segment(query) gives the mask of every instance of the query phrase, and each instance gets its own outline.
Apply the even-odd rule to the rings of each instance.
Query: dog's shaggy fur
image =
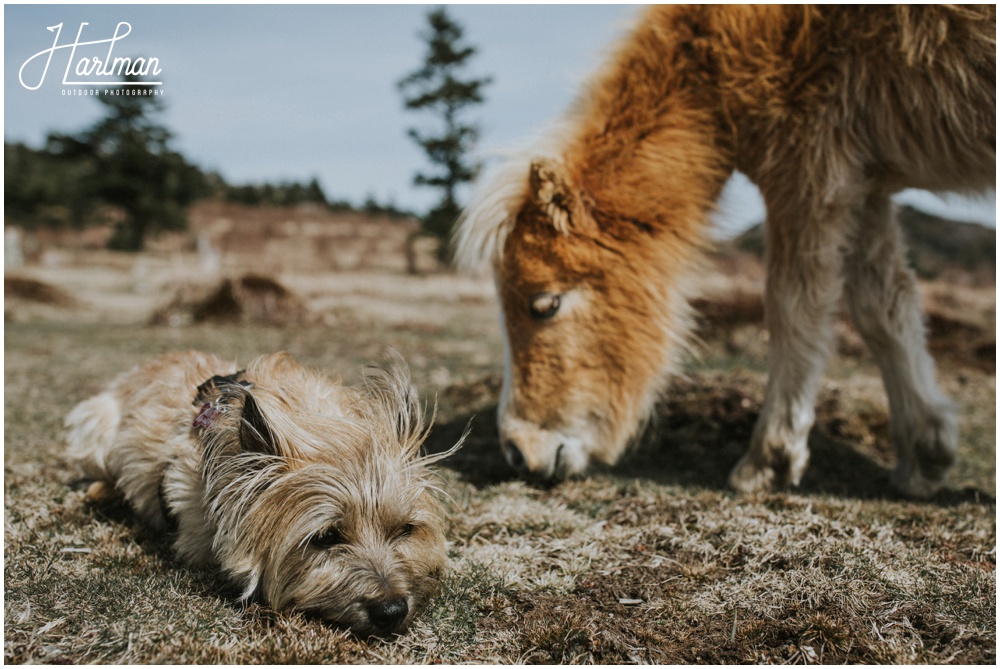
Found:
[[[144,521],[157,530],[176,530],[174,546],[179,557],[192,565],[218,566],[244,589],[244,598],[256,595],[275,608],[289,607],[309,612],[363,634],[386,634],[402,630],[436,589],[446,559],[443,523],[428,465],[444,455],[420,457],[419,449],[424,439],[423,414],[402,362],[367,375],[363,387],[353,389],[304,368],[284,353],[258,358],[244,371],[211,355],[191,352],[166,355],[119,377],[105,391],[79,404],[67,417],[69,458],[93,484],[87,494],[93,502],[119,492]]]
[[[956,455],[956,411],[937,388],[933,363],[926,350],[919,298],[888,198],[899,189],[978,190],[995,183],[995,7],[747,6],[651,7],[548,140],[549,145],[505,165],[468,208],[456,234],[456,256],[466,268],[492,264],[502,305],[506,339],[506,370],[498,421],[507,460],[523,471],[549,477],[582,473],[592,458],[613,464],[636,434],[678,358],[690,321],[685,285],[696,265],[712,208],[730,174],[738,168],[760,187],[768,209],[766,317],[770,332],[770,376],[764,406],[748,452],[732,473],[731,485],[746,491],[799,482],[808,460],[807,437],[814,418],[814,402],[830,344],[830,316],[842,294],[883,375],[891,410],[891,435],[900,460],[892,481],[902,492],[920,497],[935,492]]]

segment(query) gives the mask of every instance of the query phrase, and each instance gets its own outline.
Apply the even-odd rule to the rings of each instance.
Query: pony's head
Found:
[[[592,460],[615,463],[648,417],[663,382],[682,349],[689,318],[688,304],[679,290],[681,276],[695,256],[691,242],[596,199],[599,188],[584,184],[557,159],[536,158],[506,163],[466,211],[455,235],[456,259],[467,269],[491,265],[500,300],[504,350],[504,383],[498,411],[499,438],[507,461],[522,473],[547,478],[581,474]]]

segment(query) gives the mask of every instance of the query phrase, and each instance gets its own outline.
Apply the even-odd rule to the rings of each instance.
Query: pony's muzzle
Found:
[[[500,431],[502,451],[508,464],[521,477],[542,479],[565,478],[582,472],[586,467],[588,458],[583,452],[578,441],[570,438],[558,432],[541,429],[525,421],[514,419],[505,421]]]
[[[560,444],[557,448],[554,462],[539,462],[533,467],[529,465],[529,461],[521,451],[516,442],[511,439],[507,439],[502,448],[506,460],[510,467],[521,477],[532,478],[549,479],[560,475],[560,456],[564,446]]]
[[[552,435],[542,432],[529,433],[521,430],[517,435],[504,434],[501,438],[502,448],[506,460],[509,465],[519,476],[534,478],[548,479],[558,475],[557,467],[561,445],[557,443],[550,443]]]

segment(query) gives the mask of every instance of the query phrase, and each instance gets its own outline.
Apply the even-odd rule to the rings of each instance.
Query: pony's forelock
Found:
[[[507,236],[513,227],[517,216],[529,194],[529,180],[532,161],[542,157],[557,162],[575,126],[572,112],[527,141],[520,143],[519,147],[498,152],[499,162],[492,167],[476,182],[470,202],[459,218],[452,237],[453,256],[458,269],[472,273],[485,273],[491,270],[503,251]]]
[[[490,171],[488,175],[477,183],[470,203],[460,217],[452,239],[455,263],[460,270],[476,273],[483,273],[489,270],[502,252],[507,236],[528,193],[528,179],[531,157],[526,155],[508,159]]]

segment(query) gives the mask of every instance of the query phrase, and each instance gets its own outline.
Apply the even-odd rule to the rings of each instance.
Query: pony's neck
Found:
[[[711,211],[725,183],[735,167],[730,132],[726,131],[721,110],[721,91],[705,48],[700,48],[699,26],[670,14],[665,22],[647,21],[625,42],[606,70],[595,79],[573,116],[576,131],[564,152],[565,165],[598,217],[607,225],[630,224],[693,239],[703,237]]]

